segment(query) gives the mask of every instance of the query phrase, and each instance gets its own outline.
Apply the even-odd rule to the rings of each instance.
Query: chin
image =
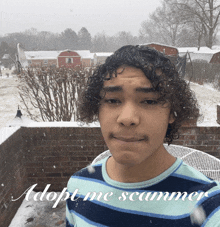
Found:
[[[114,155],[114,153],[112,153],[113,158],[115,161],[116,162],[122,165],[131,166],[137,165],[141,163],[143,160],[144,159],[139,159],[137,154],[138,153],[129,151],[125,151],[118,154],[117,152],[117,155]]]

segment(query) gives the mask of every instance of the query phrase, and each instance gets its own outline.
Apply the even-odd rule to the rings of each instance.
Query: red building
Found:
[[[64,67],[71,68],[78,66],[88,67],[92,66],[93,62],[94,54],[87,50],[71,51],[73,50],[66,50],[62,51],[25,51],[24,53],[29,66],[35,67],[48,66]]]
[[[59,67],[63,67],[72,68],[77,66],[81,66],[82,65],[81,58],[81,57],[77,52],[68,50],[67,51],[63,51],[59,54],[57,58],[58,64]]]
[[[147,46],[154,48],[154,49],[163,53],[166,55],[176,57],[178,56],[178,49],[174,47],[161,44],[153,43],[150,43],[146,44],[142,44],[140,45]]]

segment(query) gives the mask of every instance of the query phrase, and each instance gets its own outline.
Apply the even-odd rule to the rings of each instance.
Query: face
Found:
[[[114,161],[121,164],[131,166],[146,162],[153,155],[163,151],[163,141],[167,130],[168,124],[174,121],[170,115],[169,104],[159,104],[157,101],[160,95],[153,91],[151,83],[140,69],[127,66],[125,69],[121,67],[117,70],[118,73],[116,77],[104,82],[102,94],[105,94],[100,104],[99,113],[99,119],[103,136],[108,147],[112,154]]]

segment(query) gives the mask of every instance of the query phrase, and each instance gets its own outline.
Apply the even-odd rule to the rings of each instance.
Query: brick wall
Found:
[[[100,128],[23,128],[23,135],[26,142],[26,161],[25,165],[28,174],[27,179],[30,185],[38,183],[37,190],[43,190],[46,184],[52,184],[50,189],[59,191],[65,187],[69,178],[73,173],[86,166],[100,153],[107,149],[107,147],[102,137]],[[172,143],[174,144],[186,146],[206,152],[220,159],[220,127],[203,127],[189,126],[180,129],[180,138]]]
[[[199,150],[203,151],[220,159],[220,127],[205,127],[187,126],[189,127],[184,127],[180,129],[179,134],[180,132],[180,138],[172,143],[175,144],[193,148]]]
[[[13,218],[23,199],[18,200],[13,202],[11,196],[15,199],[19,197],[24,192],[27,187],[26,170],[24,167],[24,163],[25,159],[22,147],[22,131],[20,130],[13,134],[10,138],[0,145],[0,227],[7,227],[10,223],[11,219]]]
[[[29,128],[23,127],[2,144],[0,146],[0,182],[5,185],[1,187],[0,196],[0,223],[9,223],[11,219],[14,215],[22,200],[22,198],[16,202],[10,202],[12,194],[16,199],[30,186],[37,183],[36,191],[42,191],[47,184],[52,184],[48,191],[59,191],[65,187],[69,178],[73,173],[86,166],[100,153],[107,149],[101,134],[100,128],[59,127],[49,127]],[[181,145],[204,151],[220,159],[220,127],[200,127],[185,125],[180,131],[180,138],[172,143],[174,144]],[[9,225],[5,224],[4,227]]]
[[[52,65],[57,66],[57,59],[47,59],[43,60],[45,59],[32,59],[31,62],[32,63],[28,65],[35,67],[33,66],[47,66]],[[45,60],[48,62],[46,63],[45,64]]]
[[[73,173],[90,164],[93,159],[107,148],[102,137],[100,128],[68,128],[23,128],[23,136],[26,160],[25,167],[27,171],[27,182],[31,185],[38,183],[36,190],[40,190],[44,189],[46,184],[51,184],[50,190],[54,190],[58,191],[66,187],[68,179]]]

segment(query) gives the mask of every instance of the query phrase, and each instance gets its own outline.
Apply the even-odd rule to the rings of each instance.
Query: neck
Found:
[[[131,166],[124,165],[119,163],[115,161],[114,157],[110,157],[107,162],[107,172],[110,178],[116,181],[127,183],[132,183],[145,181],[156,177],[173,165],[176,160],[176,158],[169,154],[164,148],[163,152],[159,152],[159,153],[156,152],[141,163],[137,165]]]

